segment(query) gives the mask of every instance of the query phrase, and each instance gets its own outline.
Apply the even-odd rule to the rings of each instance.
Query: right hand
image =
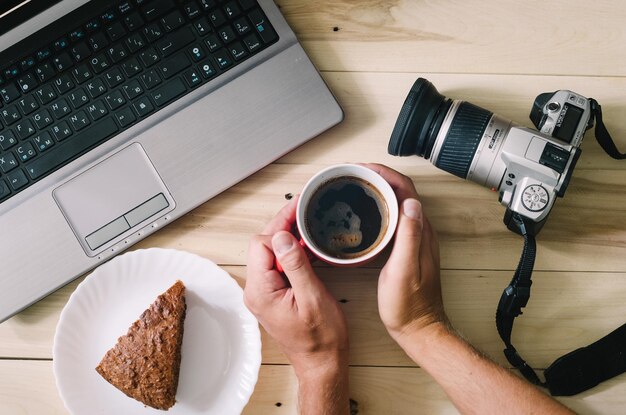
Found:
[[[338,303],[315,273],[304,250],[295,237],[290,232],[295,222],[297,198],[288,203],[266,227],[262,234],[251,238],[248,254],[247,280],[244,291],[244,302],[266,330],[277,342],[290,361],[300,381],[311,379],[318,381],[324,377],[338,375],[347,379],[348,363],[348,338],[345,317]],[[276,258],[284,269],[284,276],[274,269]]]
[[[393,188],[400,206],[399,220],[392,252],[379,277],[378,290],[378,299],[379,313],[384,324],[391,336],[402,345],[401,340],[408,335],[417,334],[434,323],[442,323],[447,326],[448,320],[445,314],[441,295],[439,249],[437,238],[429,222],[423,213],[416,190],[411,179],[388,167],[376,164],[365,164],[365,166],[379,173]]]

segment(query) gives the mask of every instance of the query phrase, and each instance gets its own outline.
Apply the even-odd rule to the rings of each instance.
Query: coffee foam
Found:
[[[320,185],[311,198],[305,217],[307,232],[319,249],[331,256],[338,258],[355,258],[366,254],[379,244],[388,226],[388,216],[386,204],[381,194],[368,182],[362,179],[354,177],[341,177],[327,182]]]
[[[344,202],[336,202],[318,218],[313,219],[312,229],[313,237],[324,246],[333,251],[341,251],[347,248],[356,248],[362,243],[363,235],[360,228],[361,224],[361,219],[355,214],[350,206]]]

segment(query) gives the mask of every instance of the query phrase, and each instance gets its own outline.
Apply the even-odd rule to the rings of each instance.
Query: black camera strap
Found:
[[[603,122],[601,106],[595,99],[591,98],[590,99],[591,110],[596,123],[595,133],[596,139],[600,145],[610,157],[620,160],[622,159],[626,159],[626,154],[619,151],[605,126]]]
[[[536,373],[519,354],[511,342],[511,337],[514,319],[522,313],[521,309],[526,306],[529,299],[532,282],[531,278],[536,254],[536,244],[534,236],[527,228],[527,222],[521,215],[514,213],[512,218],[524,239],[524,245],[519,263],[512,280],[503,292],[499,302],[496,314],[496,324],[498,332],[506,347],[504,353],[509,363],[520,371],[525,378],[532,383],[539,386],[547,387],[553,396],[570,396],[591,388],[602,382],[626,371],[626,324],[592,344],[569,353],[557,359],[544,372],[546,381],[542,382]]]

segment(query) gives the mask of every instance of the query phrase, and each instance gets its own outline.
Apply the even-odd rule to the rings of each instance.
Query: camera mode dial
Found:
[[[530,185],[525,188],[522,194],[522,198],[521,198],[523,206],[530,211],[535,212],[541,211],[545,209],[548,204],[549,200],[549,195],[547,191],[543,186],[534,184],[536,185]]]

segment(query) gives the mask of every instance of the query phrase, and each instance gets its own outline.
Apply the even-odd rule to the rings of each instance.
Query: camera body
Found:
[[[556,198],[564,195],[580,153],[580,147],[585,131],[590,128],[591,110],[589,99],[565,89],[556,92],[539,95],[534,102],[530,117],[538,131],[518,126],[496,115],[493,116],[484,134],[482,146],[477,152],[474,169],[470,168],[467,180],[487,178],[484,185],[499,191],[499,202],[509,209],[536,223],[542,223],[550,212]],[[482,172],[488,165],[491,171],[487,174]]]
[[[510,230],[520,232],[511,219],[515,212],[523,217],[528,231],[535,234],[541,229],[557,197],[564,195],[581,152],[580,147],[585,131],[590,128],[593,120],[590,100],[576,93],[565,90],[540,94],[535,100],[531,110],[530,117],[537,130],[522,127],[505,118],[465,101],[447,99],[436,91],[433,85],[421,77],[415,84],[406,100],[395,127],[389,145],[389,153],[395,155],[418,155],[428,159],[437,167],[463,178],[499,192],[499,200],[507,209],[504,220]]]

